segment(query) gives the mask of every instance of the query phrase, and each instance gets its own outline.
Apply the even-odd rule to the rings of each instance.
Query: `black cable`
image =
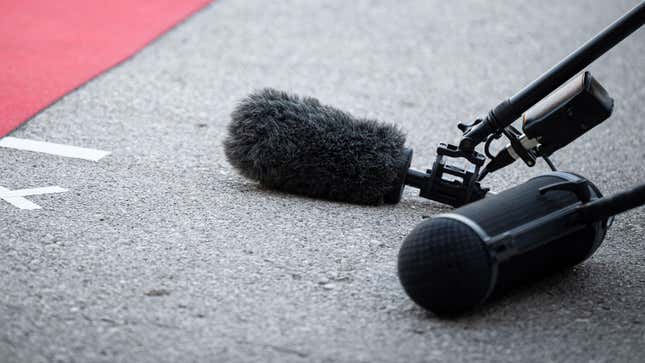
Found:
[[[487,168],[488,167],[484,167],[479,174],[477,181],[482,181],[484,178],[489,172]]]
[[[493,140],[495,140],[500,138],[502,134],[500,133],[494,133],[489,136],[486,141],[484,148],[485,155],[492,160],[495,156],[490,152],[490,146]]]
[[[507,147],[498,153],[482,170],[478,180],[480,181],[489,173],[494,172],[507,166],[513,163],[516,159],[511,154]]]
[[[550,159],[550,158],[546,156],[542,156],[545,161],[551,169],[553,171],[557,171],[557,169]]]

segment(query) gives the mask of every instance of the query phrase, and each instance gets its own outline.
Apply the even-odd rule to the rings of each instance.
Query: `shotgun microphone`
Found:
[[[265,89],[254,93],[241,101],[232,113],[232,120],[228,128],[229,134],[224,143],[224,151],[229,162],[244,176],[257,181],[267,187],[305,196],[370,205],[399,202],[403,190],[405,177],[411,161],[413,151],[404,147],[405,135],[394,125],[380,123],[374,120],[358,118],[330,106],[324,105],[314,98],[300,97],[272,89]]]
[[[420,223],[407,237],[403,243],[398,256],[398,271],[401,284],[411,299],[419,305],[437,314],[456,314],[475,307],[494,295],[498,295],[513,287],[535,280],[548,274],[579,264],[594,253],[603,240],[614,215],[645,203],[645,184],[604,199],[599,191],[591,182],[575,174],[563,172],[552,172],[532,179],[515,187],[457,209],[452,212],[435,216]]]
[[[437,158],[432,168],[425,172],[409,169],[413,153],[411,149],[404,147],[405,136],[396,126],[367,119],[355,118],[350,114],[320,103],[316,98],[300,97],[272,89],[264,89],[252,94],[241,101],[232,113],[224,148],[227,159],[241,174],[267,187],[291,193],[312,197],[370,205],[386,203],[394,204],[399,202],[405,185],[419,188],[419,196],[454,206],[459,206],[483,198],[489,189],[481,187],[477,179],[478,173],[485,160],[480,153],[462,153],[452,145],[439,144],[437,148]],[[466,168],[456,165],[454,159],[465,158],[475,166]]]

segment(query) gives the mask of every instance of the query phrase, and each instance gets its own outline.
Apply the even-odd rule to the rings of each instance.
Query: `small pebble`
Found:
[[[165,289],[153,289],[144,293],[144,295],[148,296],[155,297],[170,295],[170,291],[169,291]]]
[[[324,284],[322,287],[327,290],[331,290],[335,289],[336,285],[332,283],[326,283],[328,284]]]

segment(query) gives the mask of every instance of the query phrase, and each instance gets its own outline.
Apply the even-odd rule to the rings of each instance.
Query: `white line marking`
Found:
[[[2,198],[3,200],[20,209],[31,210],[40,209],[42,208],[38,205],[22,197],[9,197],[7,198]]]
[[[110,154],[110,152],[67,145],[31,140],[23,139],[12,137],[5,137],[0,140],[0,147],[12,148],[14,149],[38,152],[51,154],[66,157],[75,158],[93,161],[97,161]]]
[[[0,199],[5,201],[13,205],[18,208],[28,210],[41,209],[40,206],[24,198],[24,196],[67,192],[67,189],[56,186],[51,186],[49,187],[33,188],[27,189],[13,190],[13,191],[3,187],[0,187]]]
[[[28,189],[12,190],[14,191],[8,190],[4,191],[0,190],[0,198],[11,197],[22,197],[31,195],[35,195],[46,194],[67,192],[67,189],[56,186],[49,186],[51,187],[32,188]]]

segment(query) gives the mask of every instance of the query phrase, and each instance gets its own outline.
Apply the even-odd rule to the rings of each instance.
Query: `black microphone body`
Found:
[[[224,142],[225,153],[230,163],[245,176],[258,181],[264,186],[283,191],[313,197],[363,204],[397,203],[401,197],[406,173],[410,165],[412,150],[404,148],[405,135],[395,126],[367,119],[358,119],[347,113],[320,103],[317,99],[292,95],[272,89],[264,89],[253,94],[242,101],[233,112],[228,136]]]
[[[525,183],[457,209],[450,213],[439,215],[423,221],[406,238],[399,252],[398,264],[399,278],[406,292],[419,305],[438,314],[449,314],[458,313],[481,304],[491,296],[502,293],[513,287],[575,265],[585,260],[600,246],[608,227],[607,218],[591,222],[581,220],[579,210],[584,201],[596,201],[603,196],[594,185],[578,175],[562,172],[554,172],[533,178]]]

